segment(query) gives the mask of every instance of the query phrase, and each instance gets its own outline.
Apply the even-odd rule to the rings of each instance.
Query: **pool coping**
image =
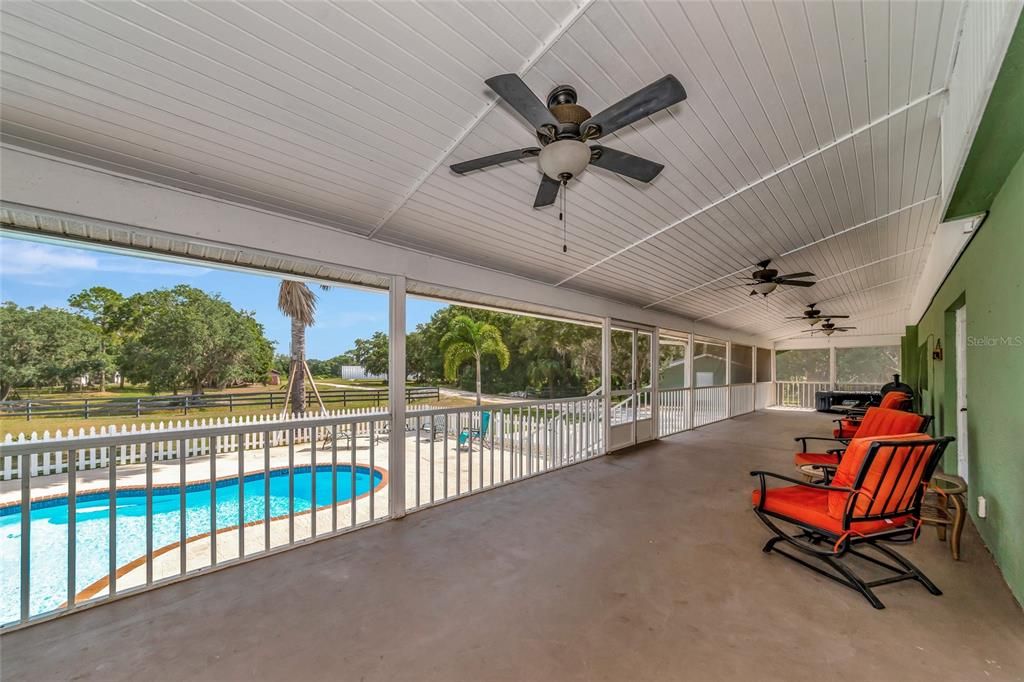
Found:
[[[272,476],[277,472],[286,472],[291,469],[300,470],[311,468],[313,464],[303,464],[295,466],[284,466],[274,467],[258,472],[244,474],[245,481],[263,479],[264,473],[269,472]],[[68,493],[64,492],[30,498],[29,502],[31,511],[37,503],[46,503],[68,498]],[[75,496],[76,500],[88,497],[109,497],[110,486],[82,491],[76,491]],[[126,485],[115,487],[116,493],[127,492],[139,492],[146,493],[147,485]],[[208,478],[185,482],[186,493],[191,486],[201,490],[203,485],[208,489],[212,481]],[[218,487],[240,478],[236,472],[212,479]],[[155,483],[151,486],[153,490],[178,489],[182,486],[178,481],[170,483]],[[23,501],[19,499],[0,504],[0,512],[21,505]],[[387,478],[387,471],[381,467],[374,465],[373,469]],[[317,469],[336,466],[332,464],[324,464],[316,463]],[[349,462],[336,464],[337,468],[352,466]],[[369,464],[356,463],[356,467],[370,468]],[[51,505],[44,504],[37,508],[44,508]]]

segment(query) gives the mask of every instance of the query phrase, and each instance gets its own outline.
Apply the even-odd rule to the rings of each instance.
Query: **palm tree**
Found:
[[[306,403],[305,382],[305,338],[306,328],[314,324],[317,298],[315,293],[304,283],[282,279],[279,292],[278,305],[281,312],[291,319],[291,361],[289,373],[291,380],[291,392],[290,396],[292,413],[304,412]]]
[[[455,380],[459,369],[463,364],[471,360],[475,361],[476,383],[476,404],[481,405],[481,359],[483,355],[493,355],[497,360],[502,371],[508,367],[510,360],[510,353],[502,338],[500,330],[493,325],[482,321],[476,321],[467,315],[458,315],[451,322],[446,333],[441,340],[440,345],[444,352],[444,369],[446,378],[450,381]]]

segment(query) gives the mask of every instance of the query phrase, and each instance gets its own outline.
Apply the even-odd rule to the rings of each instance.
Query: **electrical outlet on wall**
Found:
[[[977,511],[978,517],[983,519],[987,517],[987,499],[983,496],[978,496],[977,503]]]

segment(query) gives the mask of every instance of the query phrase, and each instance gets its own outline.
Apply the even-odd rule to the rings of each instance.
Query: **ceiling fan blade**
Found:
[[[540,132],[545,132],[546,127],[557,131],[558,121],[550,111],[517,74],[503,74],[485,80],[486,84],[497,93],[518,113]]]
[[[808,287],[812,286],[816,283],[815,281],[797,280],[792,280],[781,278],[775,278],[774,281],[777,284],[782,285],[786,285],[804,287]]]
[[[449,167],[454,173],[462,174],[507,162],[537,156],[540,150],[539,148],[522,148],[524,149],[512,150],[491,155],[468,161],[453,164]]]
[[[551,179],[546,175],[542,174],[540,183],[533,207],[538,208],[548,206],[553,204],[557,198],[560,186],[559,181]]]
[[[617,102],[584,122],[580,127],[585,139],[595,139],[609,134],[621,128],[684,100],[687,94],[681,83],[672,75],[667,75]]]
[[[847,315],[820,315],[816,317],[831,319],[847,319],[851,316]]]
[[[592,151],[591,164],[599,167],[646,183],[652,181],[664,169],[663,165],[631,154],[599,145],[591,147]]]
[[[784,279],[799,278],[809,277],[813,277],[816,275],[811,272],[800,272],[796,273],[781,275],[779,277]]]

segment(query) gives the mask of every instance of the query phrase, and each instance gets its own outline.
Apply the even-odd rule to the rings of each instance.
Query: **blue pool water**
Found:
[[[66,497],[32,503],[30,519],[30,613],[34,615],[55,609],[67,600],[68,505]],[[76,505],[76,593],[108,574],[109,524],[110,516],[109,493],[105,492],[78,495]],[[20,506],[0,509],[0,624],[15,621],[20,617],[20,587],[21,523]],[[144,490],[120,490],[116,497],[116,564],[121,567],[146,553],[146,496]],[[179,487],[155,488],[153,496],[153,545],[156,549],[180,540],[180,506]],[[186,485],[185,508],[186,538],[210,532],[210,484]],[[237,526],[239,518],[239,487],[237,477],[218,481],[216,492],[216,528]],[[262,521],[265,513],[263,472],[245,476],[244,497],[244,518],[247,523]],[[287,515],[289,511],[289,478],[287,470],[273,470],[270,479],[270,517]],[[312,495],[311,466],[294,468],[294,509],[296,513],[310,510]],[[332,504],[331,466],[318,466],[316,474],[316,503],[318,507]],[[355,491],[357,498],[381,482],[382,473],[374,471],[372,478],[369,467],[357,466],[355,472]],[[352,469],[346,465],[337,466],[337,502],[344,502],[352,497]]]

